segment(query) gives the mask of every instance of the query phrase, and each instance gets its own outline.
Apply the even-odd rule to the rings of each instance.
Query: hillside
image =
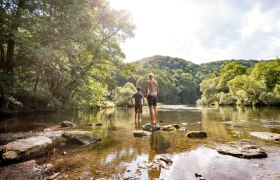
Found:
[[[229,93],[229,89],[227,82],[235,78],[235,76],[242,75],[249,75],[255,68],[256,64],[265,63],[263,64],[274,62],[275,60],[266,61],[248,60],[223,60],[204,63],[199,65],[183,59],[157,55],[151,57],[147,57],[132,63],[131,64],[135,65],[137,72],[125,80],[123,78],[121,83],[129,82],[135,85],[144,88],[148,72],[154,72],[156,79],[159,83],[160,87],[159,101],[166,104],[193,104],[203,96],[203,91],[206,91],[211,96],[211,92],[214,91],[212,95],[219,96],[223,93]],[[211,84],[206,85],[202,90],[201,83],[205,80],[212,79],[216,78],[217,83],[213,88]]]

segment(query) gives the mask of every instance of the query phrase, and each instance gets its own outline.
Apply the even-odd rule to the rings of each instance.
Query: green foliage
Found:
[[[202,93],[201,100],[201,104],[206,105],[219,101],[218,95],[219,91],[218,92],[217,86],[219,82],[220,77],[214,77],[216,78],[212,78],[203,80],[201,84],[200,85],[200,90]]]
[[[201,104],[205,104],[218,103],[221,105],[231,105],[235,104],[242,105],[280,105],[279,96],[279,92],[280,64],[279,58],[275,60],[267,61],[263,61],[256,63],[254,67],[252,67],[253,64],[251,60],[251,66],[247,66],[250,64],[243,63],[239,61],[230,62],[222,67],[219,73],[215,73],[209,74],[207,78],[203,80],[200,85],[200,89],[202,93],[201,99],[198,102]]]
[[[235,77],[239,75],[245,74],[246,72],[246,67],[243,66],[236,63],[236,62],[232,62],[227,64],[221,69],[220,73],[220,77],[219,82],[217,85],[217,90],[218,88],[220,92],[223,92],[228,93],[229,91],[228,85],[227,83]]]
[[[268,62],[266,62],[264,61],[257,64],[256,65],[254,68],[251,73],[251,77],[262,83],[261,84],[269,91],[273,91],[276,86],[280,84],[280,59],[278,59]]]
[[[1,50],[0,69],[3,73],[5,77],[11,77],[12,81],[5,78],[0,79],[1,87],[6,87],[0,89],[0,105],[7,108],[10,100],[7,98],[12,96],[22,100],[24,107],[32,104],[32,102],[25,101],[26,97],[31,97],[44,108],[43,106],[53,108],[69,106],[85,106],[99,104],[116,86],[116,74],[125,77],[129,75],[135,70],[134,66],[124,63],[120,60],[124,55],[119,45],[128,38],[133,37],[133,31],[135,27],[127,13],[123,11],[111,10],[107,1],[101,1],[91,0],[87,1],[79,0],[63,0],[51,1],[47,0],[31,1],[4,1],[0,3],[1,17],[1,37],[0,46]],[[13,48],[9,44],[12,40],[14,44]],[[16,15],[13,12],[21,12]]]
[[[119,106],[131,106],[131,99],[130,99],[133,95],[134,94],[137,92],[136,88],[133,84],[128,82],[129,83],[127,83],[122,87],[117,87],[114,93],[114,98],[113,98],[116,105]]]
[[[253,105],[261,103],[262,104],[263,104],[262,100],[260,98],[261,93],[265,90],[257,80],[252,79],[246,75],[242,75],[240,76],[236,76],[233,80],[229,81],[229,88],[232,95],[236,97],[239,101],[244,102],[243,104],[247,105],[251,105],[247,103],[249,102],[253,104]]]

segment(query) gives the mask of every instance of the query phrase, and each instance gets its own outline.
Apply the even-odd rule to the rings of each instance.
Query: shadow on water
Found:
[[[149,136],[140,137],[140,138],[133,137],[132,131],[136,129],[142,129],[142,126],[150,121],[149,112],[148,108],[144,107],[141,121],[139,122],[134,120],[134,109],[119,108],[94,112],[96,111],[79,112],[39,115],[22,118],[18,117],[1,121],[0,126],[1,133],[6,132],[31,131],[41,131],[45,128],[50,127],[58,127],[61,121],[66,120],[72,121],[77,125],[76,129],[89,130],[102,137],[102,141],[90,146],[70,146],[66,144],[59,144],[56,148],[56,153],[51,153],[46,157],[38,159],[38,163],[52,163],[63,179],[77,179],[79,176],[86,179],[92,178],[121,179],[135,175],[140,179],[197,179],[195,173],[201,174],[207,179],[268,179],[280,177],[280,143],[261,140],[251,136],[250,132],[257,131],[280,133],[280,113],[279,108],[258,108],[236,107],[203,108],[187,106],[166,106],[158,111],[158,118],[162,125],[174,124],[178,124],[188,130],[202,130],[208,132],[208,137],[204,139],[190,139],[186,137],[186,133],[178,130],[169,132],[161,131],[154,132]],[[267,151],[268,155],[266,159],[247,160],[219,154],[214,148],[220,144],[234,143],[247,143],[259,145]],[[152,168],[142,169],[138,167],[143,162],[152,162],[157,155],[169,155],[173,161],[170,169],[160,168]],[[103,126],[89,126],[100,122]],[[66,151],[66,155],[61,154]]]

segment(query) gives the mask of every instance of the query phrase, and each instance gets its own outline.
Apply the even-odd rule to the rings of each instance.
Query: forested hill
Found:
[[[198,72],[200,71],[204,73],[204,74],[208,74],[213,72],[215,71],[219,72],[221,67],[231,62],[236,62],[236,63],[244,66],[250,68],[254,67],[255,64],[259,62],[260,61],[254,60],[222,60],[205,63],[203,63],[199,65],[192,62],[180,58],[176,58],[168,56],[164,56],[156,55],[157,56],[147,57],[142,59],[135,62],[135,64],[139,67],[143,68],[164,69],[168,70],[170,72],[180,69],[186,72],[190,73],[194,75]]]
[[[153,72],[160,86],[159,101],[168,104],[193,104],[197,102],[204,104],[210,104],[214,103],[231,105],[240,104],[251,105],[255,104],[264,105],[279,105],[280,100],[279,89],[280,66],[279,59],[267,61],[247,60],[224,60],[205,63],[199,65],[183,59],[157,55],[152,57],[147,57],[133,63],[137,68],[137,72],[129,77],[128,79],[120,81],[120,86],[123,86],[125,82],[129,82],[132,86],[145,88],[145,82],[149,72]]]
[[[160,56],[158,55],[156,56],[144,58],[140,60],[135,62],[135,64],[139,67],[143,68],[160,69],[165,69],[169,72],[173,72],[176,70],[180,69],[187,73],[190,73],[194,75],[199,67],[200,66],[189,61],[187,61],[183,59],[170,57],[168,56]]]

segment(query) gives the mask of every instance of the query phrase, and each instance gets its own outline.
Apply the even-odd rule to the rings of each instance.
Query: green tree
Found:
[[[252,105],[259,104],[265,104],[260,98],[260,96],[265,89],[264,88],[259,82],[251,78],[246,75],[239,75],[241,76],[237,76],[228,83],[229,85],[230,93],[238,99],[238,104],[249,105],[254,104]]]
[[[117,106],[130,106],[132,105],[130,101],[130,99],[137,91],[136,87],[131,83],[127,82],[129,83],[127,83],[122,87],[117,87],[114,94],[114,101]]]
[[[221,69],[220,73],[220,77],[218,85],[217,83],[217,88],[218,88],[220,92],[228,93],[229,92],[228,83],[231,80],[235,77],[239,75],[245,74],[246,72],[246,67],[238,64],[236,62],[232,62],[227,64]]]
[[[269,61],[270,62],[263,61],[258,63],[253,69],[250,76],[261,83],[268,91],[272,92],[276,86],[280,84],[280,59],[275,59],[277,60]]]
[[[199,97],[198,90],[199,88],[194,79],[192,75],[188,73],[184,73],[183,70],[179,69],[177,70],[175,70],[174,73],[173,78],[176,86],[179,90],[179,93],[180,103],[185,104],[192,104],[196,102],[196,101]]]
[[[112,85],[115,85],[116,72],[125,76],[134,70],[133,66],[126,64],[121,61],[124,55],[120,48],[119,44],[128,38],[133,37],[134,26],[130,18],[126,12],[111,10],[107,1],[101,1],[91,0],[87,1],[79,0],[62,0],[54,1],[50,0],[28,1],[19,0],[17,1],[1,1],[1,22],[4,22],[4,30],[1,34],[1,71],[4,75],[1,82],[5,88],[1,89],[1,100],[4,100],[11,95],[19,99],[25,96],[44,99],[48,105],[53,106],[65,105],[70,103],[79,104],[78,99],[89,102],[100,99],[107,94],[106,88],[98,88],[98,86],[107,87],[113,89]],[[9,56],[8,44],[10,40],[14,41],[13,61],[7,60]],[[10,87],[6,77],[10,77],[8,73],[12,73],[13,81],[19,83],[10,86],[15,90],[11,93]],[[12,70],[6,71],[7,67],[10,67],[8,62],[12,62]],[[1,103],[7,108],[6,102]],[[20,15],[15,14],[19,9]],[[22,6],[21,2],[26,2]],[[95,91],[92,89],[100,89]]]

